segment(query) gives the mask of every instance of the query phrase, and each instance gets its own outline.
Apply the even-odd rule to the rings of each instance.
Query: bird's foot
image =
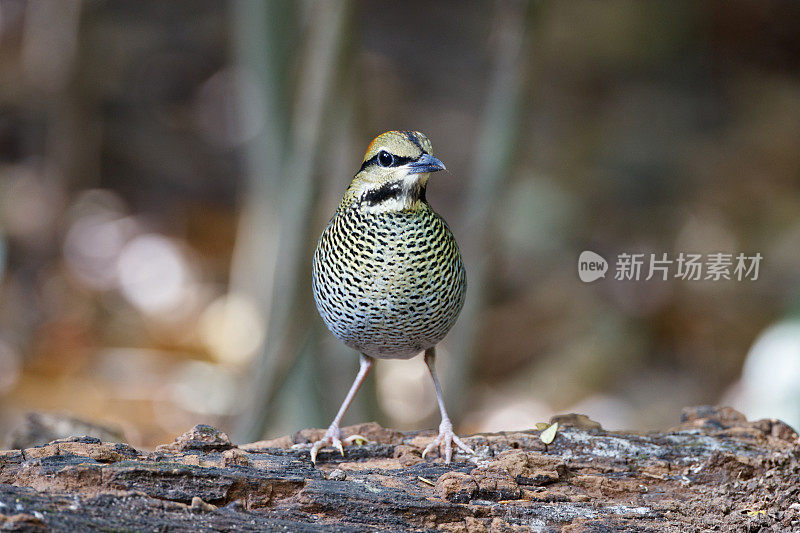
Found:
[[[343,439],[338,425],[331,425],[323,438],[313,443],[300,443],[292,446],[293,449],[305,449],[309,447],[312,463],[316,465],[316,458],[319,451],[325,447],[330,446],[337,449],[344,458],[344,445],[350,445],[357,441],[370,442],[366,438],[360,435],[352,435]]]
[[[474,454],[475,452],[458,437],[453,431],[453,427],[449,420],[443,420],[439,428],[439,434],[425,449],[422,454],[423,460],[427,454],[433,450],[439,448],[443,445],[445,450],[445,463],[450,463],[452,458],[453,444],[468,454]]]

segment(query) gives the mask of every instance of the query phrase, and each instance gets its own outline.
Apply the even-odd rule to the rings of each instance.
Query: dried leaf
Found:
[[[546,445],[548,445],[552,443],[556,435],[556,433],[560,425],[556,422],[548,427],[540,434],[540,438],[542,442]]]

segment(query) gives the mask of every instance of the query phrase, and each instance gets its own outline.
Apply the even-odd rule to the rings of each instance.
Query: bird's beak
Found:
[[[414,174],[434,172],[447,169],[446,168],[443,162],[434,156],[427,154],[423,154],[418,160],[408,164],[409,172],[410,174]]]

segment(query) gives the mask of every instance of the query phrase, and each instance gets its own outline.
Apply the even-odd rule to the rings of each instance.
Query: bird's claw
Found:
[[[293,445],[292,449],[301,449],[310,448],[310,455],[312,463],[316,465],[316,459],[319,451],[327,446],[330,446],[338,450],[342,457],[344,457],[344,445],[350,445],[357,441],[370,442],[366,438],[360,435],[352,435],[342,440],[339,428],[331,426],[328,430],[323,438],[313,443],[302,443]]]
[[[469,454],[474,454],[475,452],[456,435],[453,431],[452,425],[443,421],[440,426],[438,435],[424,450],[421,457],[424,459],[428,453],[435,449],[440,448],[443,444],[445,448],[445,463],[451,463],[453,448],[453,443],[463,451]]]

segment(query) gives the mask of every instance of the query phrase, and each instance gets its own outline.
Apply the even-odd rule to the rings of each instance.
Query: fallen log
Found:
[[[310,461],[308,451],[291,449],[291,444],[320,438],[324,430],[304,430],[293,436],[236,446],[216,428],[201,425],[151,452],[141,452],[126,444],[103,442],[93,437],[73,437],[30,448],[0,451],[0,529],[14,531],[90,531],[97,530],[170,531],[366,531],[440,530],[445,531],[593,531],[624,530],[651,531],[795,529],[800,528],[800,447],[796,432],[778,420],[749,421],[730,408],[695,407],[684,410],[681,425],[668,431],[644,434],[609,432],[580,414],[556,417],[560,425],[553,442],[546,446],[537,430],[474,435],[464,439],[477,451],[473,457],[458,453],[451,465],[419,457],[434,432],[400,433],[373,424],[345,427],[344,434],[363,434],[371,442],[346,448],[344,458],[329,449],[320,453],[316,467]]]

